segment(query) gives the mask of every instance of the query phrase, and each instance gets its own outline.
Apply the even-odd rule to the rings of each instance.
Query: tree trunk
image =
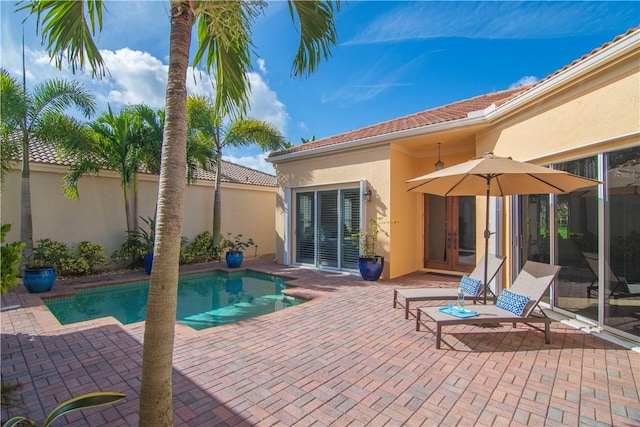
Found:
[[[186,123],[186,78],[193,21],[193,11],[186,2],[172,3],[169,70],[166,98],[166,116],[158,199],[156,234],[153,269],[151,274],[145,325],[140,399],[139,426],[173,426],[172,387],[172,361],[176,315],[177,284],[179,269],[179,256],[184,206],[187,128]]]
[[[126,221],[127,227],[127,231],[130,232],[134,230],[132,227],[133,227],[131,215],[130,203],[129,196],[130,187],[128,186],[123,186],[122,190],[123,192],[123,196],[125,208]]]
[[[132,196],[133,200],[132,204],[133,206],[133,215],[132,222],[133,230],[138,230],[139,226],[139,201],[138,197],[139,191],[138,175],[137,172],[134,172],[133,177],[133,192]]]
[[[221,197],[220,193],[221,175],[222,169],[221,150],[218,150],[218,153],[216,157],[216,171],[215,186],[214,195],[213,218],[213,232],[212,236],[213,240],[213,245],[217,246],[220,240],[221,230]]]
[[[26,131],[23,131],[22,151],[21,198],[21,217],[20,240],[26,244],[23,253],[23,258],[22,263],[24,264],[31,255],[33,251],[33,237],[32,214],[30,191],[30,176],[29,153],[29,140]]]

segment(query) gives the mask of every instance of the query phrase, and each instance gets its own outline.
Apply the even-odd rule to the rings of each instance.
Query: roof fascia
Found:
[[[475,126],[486,123],[485,114],[477,115],[469,113],[469,117],[463,119],[419,127],[356,140],[332,145],[285,154],[265,159],[271,163],[277,164],[304,158],[320,156],[330,153],[354,150],[362,147],[371,148],[382,145],[389,144],[395,140],[441,132],[472,126]]]
[[[486,120],[491,121],[514,112],[564,87],[588,72],[628,54],[634,50],[640,42],[640,32],[634,32],[596,53],[551,77],[511,100],[498,107],[492,111],[488,111],[486,115]]]

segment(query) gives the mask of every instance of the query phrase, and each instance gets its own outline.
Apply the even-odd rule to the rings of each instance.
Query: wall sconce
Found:
[[[435,167],[436,171],[442,170],[444,167],[444,163],[441,161],[440,156],[440,146],[442,142],[438,142],[438,160],[435,164]]]
[[[364,199],[366,202],[370,202],[371,200],[372,192],[370,188],[368,187],[367,186],[363,194],[364,198]]]

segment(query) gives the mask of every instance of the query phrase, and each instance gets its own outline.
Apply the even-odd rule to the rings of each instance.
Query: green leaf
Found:
[[[81,395],[68,400],[62,403],[49,414],[44,423],[45,427],[50,426],[53,421],[59,417],[73,411],[91,407],[101,406],[118,402],[126,397],[123,393],[113,392],[94,392]]]

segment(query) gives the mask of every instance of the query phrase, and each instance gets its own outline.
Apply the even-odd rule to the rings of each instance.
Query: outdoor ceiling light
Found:
[[[364,198],[364,199],[366,202],[370,202],[371,200],[372,192],[370,188],[368,187],[367,186],[363,194]]]
[[[440,144],[441,146],[442,142],[437,142],[438,146],[438,160],[435,164],[435,167],[436,171],[440,170],[444,168],[444,163],[441,161],[440,156]]]

